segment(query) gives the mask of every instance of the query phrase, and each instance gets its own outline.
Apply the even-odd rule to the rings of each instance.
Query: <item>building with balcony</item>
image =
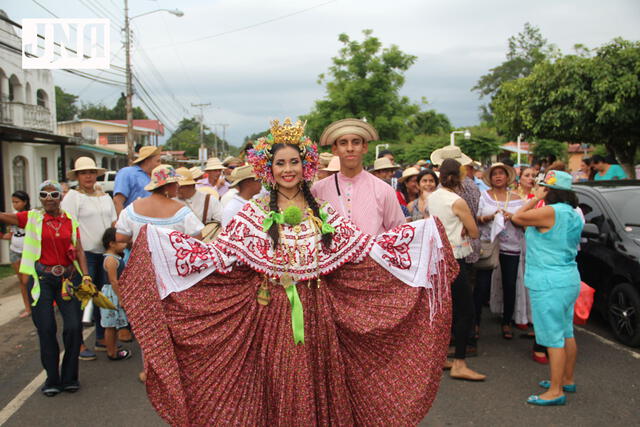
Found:
[[[49,70],[23,70],[21,66],[21,39],[17,34],[13,25],[0,18],[0,99],[0,172],[2,176],[0,187],[0,211],[11,211],[11,195],[14,191],[22,190],[30,194],[32,207],[39,207],[38,191],[40,183],[47,179],[60,179],[64,177],[66,160],[66,147],[75,144],[68,136],[56,135],[56,116],[55,89],[52,74]],[[8,247],[5,240],[0,245],[0,263],[8,262]],[[0,17],[8,19],[6,13],[0,9]]]

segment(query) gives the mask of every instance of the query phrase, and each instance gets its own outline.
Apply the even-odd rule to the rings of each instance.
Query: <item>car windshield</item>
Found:
[[[602,193],[604,197],[609,203],[617,215],[625,226],[640,229],[640,188],[632,188],[628,189],[615,191],[607,191]]]

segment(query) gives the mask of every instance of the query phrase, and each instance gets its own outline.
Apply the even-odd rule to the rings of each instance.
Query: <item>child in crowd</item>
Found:
[[[23,250],[23,242],[25,234],[25,230],[17,226],[13,225],[10,228],[11,231],[1,236],[5,240],[10,240],[10,262],[18,278],[25,309],[19,316],[22,319],[31,315],[31,306],[29,300],[28,291],[27,287],[29,276],[19,273],[19,268],[21,260],[21,254]],[[30,199],[28,194],[23,191],[16,191],[11,196],[13,208],[16,213],[30,210]]]
[[[127,243],[116,242],[116,228],[110,227],[105,230],[102,240],[105,250],[103,263],[103,267],[106,275],[102,291],[105,296],[109,298],[116,308],[115,310],[100,308],[101,320],[101,324],[105,329],[105,343],[109,360],[115,361],[128,359],[131,355],[131,351],[126,349],[118,349],[116,339],[116,328],[124,328],[129,324],[125,313],[123,309],[119,304],[120,297],[119,288],[119,278],[124,268],[125,264],[122,257]]]

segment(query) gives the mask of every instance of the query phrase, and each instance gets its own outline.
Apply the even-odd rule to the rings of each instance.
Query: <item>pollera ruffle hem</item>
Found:
[[[216,425],[284,425],[405,426],[419,423],[429,410],[438,390],[450,338],[451,312],[450,286],[459,271],[441,223],[437,221],[438,231],[445,244],[432,289],[407,286],[366,255],[361,263],[347,263],[338,270],[323,277],[320,288],[306,286],[306,282],[297,285],[304,312],[305,345],[294,345],[291,329],[291,308],[283,287],[272,288],[270,305],[262,306],[256,302],[257,291],[264,277],[246,266],[237,266],[228,274],[212,274],[194,286],[160,300],[145,228],[141,232],[121,281],[123,301],[132,326],[144,354],[147,393],[157,412],[173,426]],[[439,296],[438,304],[430,304],[428,292]]]

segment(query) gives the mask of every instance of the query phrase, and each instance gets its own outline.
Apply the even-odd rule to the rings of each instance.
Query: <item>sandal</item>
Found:
[[[111,356],[107,355],[108,359],[112,361],[116,361],[123,360],[127,359],[131,357],[131,351],[126,349],[122,349],[124,350],[119,350],[117,351],[115,356]]]
[[[503,339],[510,340],[513,338],[513,335],[511,330],[509,326],[504,325],[502,328],[502,335]]]

